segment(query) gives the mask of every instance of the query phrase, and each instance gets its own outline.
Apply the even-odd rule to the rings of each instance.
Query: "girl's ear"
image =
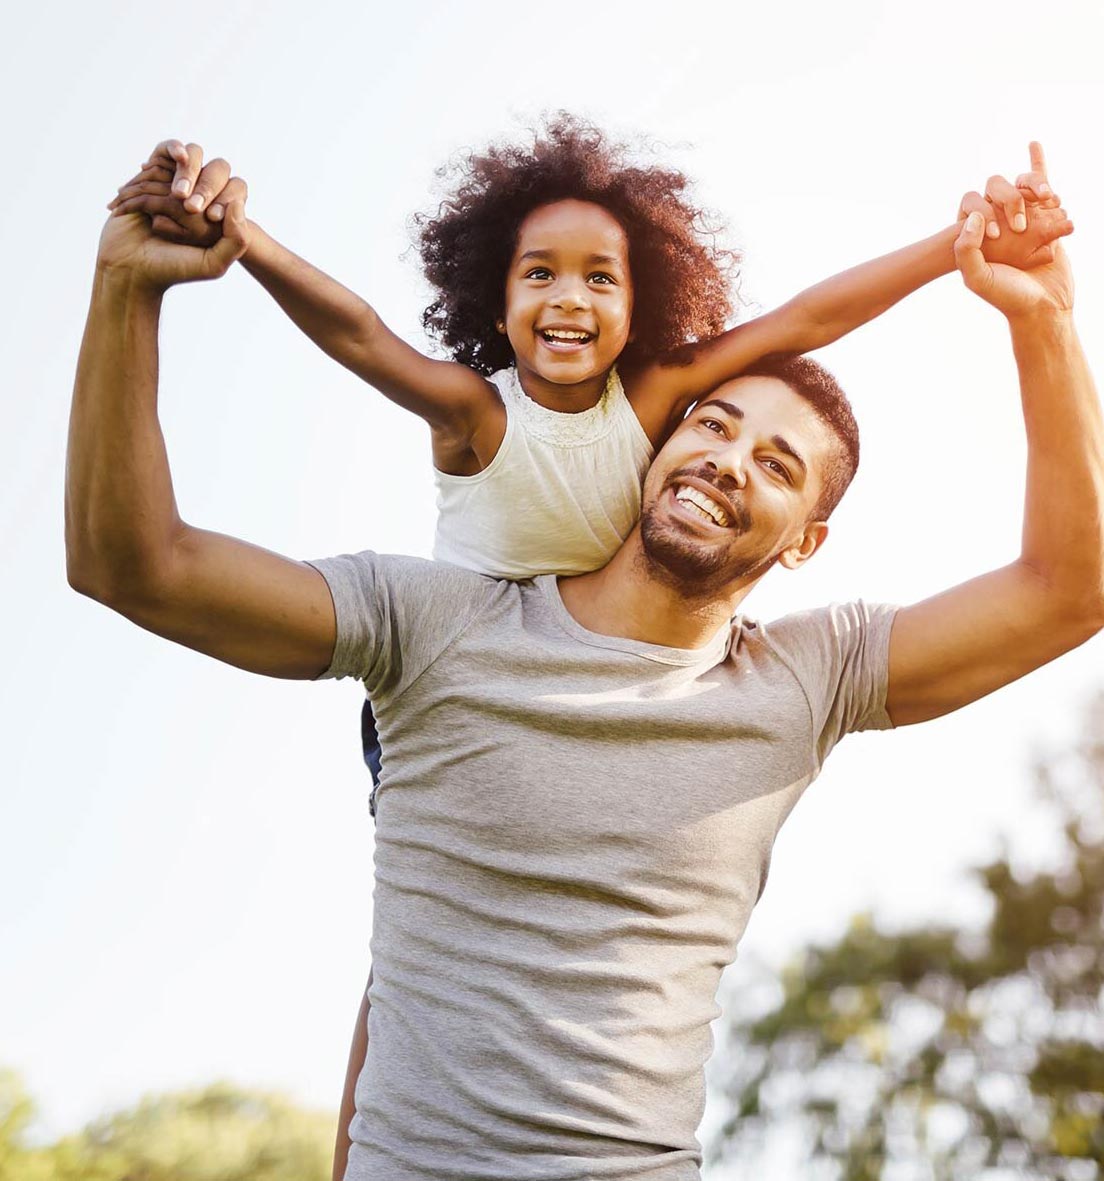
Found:
[[[495,322],[495,329],[501,334],[506,335],[506,324],[503,318],[499,317]]]

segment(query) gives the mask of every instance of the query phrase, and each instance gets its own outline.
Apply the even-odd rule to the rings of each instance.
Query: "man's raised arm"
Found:
[[[246,248],[243,201],[228,207],[222,237],[209,250],[155,239],[144,214],[112,215],[102,233],[90,310],[79,359],[71,413],[65,494],[67,571],[71,586],[124,614],[144,628],[232,664],[269,675],[310,678],[324,671],[331,659],[335,635],[334,609],[326,583],[312,568],[239,541],[188,526],[178,515],[164,442],[157,416],[158,326],[163,291],[176,283],[219,277]]]
[[[1020,677],[1087,640],[1104,626],[1104,428],[1099,401],[1072,319],[1073,283],[1068,261],[1059,246],[1051,263],[1026,271],[988,264],[981,254],[982,218],[972,213],[956,243],[956,259],[966,285],[1007,317],[1019,375],[1028,449],[1022,552],[1016,562],[899,612],[892,631],[887,709],[895,724],[919,722],[956,709]]]

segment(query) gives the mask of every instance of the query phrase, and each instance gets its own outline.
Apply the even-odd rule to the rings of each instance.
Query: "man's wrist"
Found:
[[[93,297],[121,309],[133,307],[146,307],[159,308],[167,286],[132,266],[124,264],[111,264],[97,259],[93,290]]]
[[[1069,335],[1074,329],[1072,308],[1057,308],[1045,305],[1017,312],[1005,314],[1013,334],[1021,333],[1058,338]]]

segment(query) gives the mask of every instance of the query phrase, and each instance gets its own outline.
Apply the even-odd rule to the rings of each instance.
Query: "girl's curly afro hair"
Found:
[[[534,134],[532,144],[491,145],[483,154],[470,153],[440,175],[459,175],[459,183],[434,215],[415,218],[425,274],[438,296],[423,312],[423,324],[457,360],[487,375],[512,363],[510,342],[494,326],[503,313],[506,276],[522,221],[536,208],[567,198],[600,204],[620,222],[627,236],[634,291],[633,342],[625,350],[626,361],[646,360],[723,331],[730,312],[729,277],[738,257],[714,244],[717,231],[704,211],[686,198],[687,178],[676,170],[631,163],[627,145],[611,142],[599,128],[561,112]]]

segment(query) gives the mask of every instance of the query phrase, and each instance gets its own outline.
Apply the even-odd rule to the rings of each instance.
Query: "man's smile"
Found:
[[[722,528],[728,528],[734,524],[742,524],[747,513],[739,510],[724,493],[706,480],[692,476],[681,476],[672,481],[673,498],[686,512],[702,522]]]

